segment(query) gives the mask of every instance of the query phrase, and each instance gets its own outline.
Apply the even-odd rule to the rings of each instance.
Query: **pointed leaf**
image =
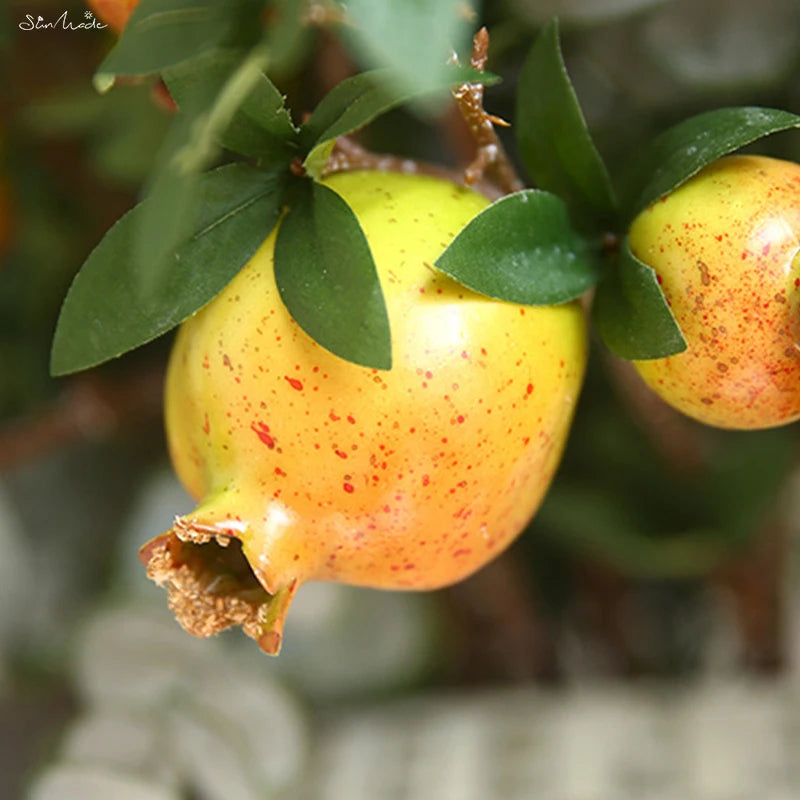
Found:
[[[614,267],[598,287],[594,302],[594,322],[607,347],[618,356],[628,359],[648,359],[661,358],[684,351],[688,346],[662,292],[653,269],[638,259],[631,251],[627,239],[623,243]]]
[[[595,283],[596,277],[592,257],[583,238],[571,228],[564,203],[556,195],[536,190],[525,190],[502,198],[477,215],[455,238],[435,263],[437,267],[466,286],[491,297],[530,305],[545,305],[561,303],[578,297]]]
[[[149,200],[138,205],[115,224],[88,258],[73,282],[63,305],[54,339],[51,364],[52,374],[59,375],[90,367],[117,356],[151,340],[178,324],[217,294],[249,259],[274,226],[279,214],[282,195],[280,177],[242,164],[232,164],[198,177],[194,194],[192,233],[160,266],[158,292],[148,291],[144,302],[135,242],[139,232],[139,222]]]
[[[202,170],[218,157],[220,145],[258,159],[261,165],[277,170],[286,169],[293,154],[297,135],[279,93],[263,73],[264,53],[255,47],[249,54],[241,51],[211,51],[168,70],[164,77],[171,94],[180,105],[181,113],[175,116],[169,135],[164,144],[148,188],[149,201],[140,214],[135,257],[142,266],[143,298],[148,286],[157,285],[162,261],[180,242],[192,224],[195,185]]]
[[[235,152],[264,160],[271,164],[282,160],[287,162],[296,144],[297,133],[285,104],[284,98],[262,70],[267,55],[256,49],[248,55],[238,50],[213,50],[168,69],[163,76],[171,95],[183,112],[191,115],[208,114],[207,122],[214,127],[213,133],[223,146]]]
[[[714,160],[769,134],[800,126],[800,116],[782,110],[758,107],[729,107],[702,113],[681,122],[659,135],[632,160],[623,177],[622,190],[626,218],[630,220],[642,210],[684,182]]]
[[[304,147],[310,151],[304,165],[309,173],[317,178],[326,159],[333,141],[340,136],[348,134],[364,126],[382,114],[432,90],[432,86],[418,87],[404,86],[398,82],[396,72],[387,68],[358,74],[339,83],[319,104],[301,130],[301,140]],[[471,82],[481,82],[488,86],[498,80],[495,75],[450,64],[442,72],[442,80],[433,89],[445,89],[453,85]]]
[[[283,300],[294,319],[319,344],[346,360],[369,367],[387,369],[391,368],[391,341],[388,316],[376,269],[366,239],[354,214],[342,198],[327,187],[306,179],[295,186],[289,209],[279,227],[275,251],[275,277]]]
[[[594,224],[599,227],[614,214],[615,199],[606,168],[593,142],[565,67],[560,47],[557,23],[552,20],[543,30],[532,47],[523,67],[517,95],[516,131],[519,150],[524,164],[537,185],[560,196],[578,217],[601,218]]]
[[[246,0],[221,3],[216,0],[142,0],[134,9],[116,45],[99,67],[95,76],[95,84],[101,91],[110,87],[116,76],[144,75],[157,72],[230,40],[241,25],[240,17],[253,14],[252,3]]]
[[[469,44],[471,3],[434,0],[348,0],[346,4],[348,20],[352,25],[345,30],[359,56],[371,67],[388,67],[395,70],[402,84],[407,87],[432,88],[440,85],[447,67],[447,60],[453,51],[460,52]]]

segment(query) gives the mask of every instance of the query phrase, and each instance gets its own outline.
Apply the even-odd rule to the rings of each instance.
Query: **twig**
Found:
[[[507,122],[486,112],[483,107],[483,85],[479,83],[464,83],[453,91],[453,96],[477,146],[476,156],[464,172],[465,182],[471,185],[484,175],[489,176],[505,194],[521,190],[524,186],[508,157],[497,135],[494,126],[508,126]],[[473,52],[470,63],[475,70],[484,71],[488,56],[489,38],[488,30],[484,26],[476,34],[473,40]]]
[[[473,683],[541,681],[551,683],[561,678],[553,627],[537,600],[534,588],[518,555],[512,551],[504,553],[465,581],[450,587],[439,594],[449,617],[450,626],[447,632],[452,666],[456,673],[452,678]]]
[[[0,425],[0,473],[79,441],[107,439],[121,429],[137,422],[153,420],[160,416],[162,407],[163,367],[152,368],[112,379],[89,375],[73,379],[53,403],[34,415]]]
[[[324,176],[343,171],[368,170],[425,175],[447,179],[458,183],[463,182],[464,176],[460,171],[440,165],[390,154],[376,153],[365,148],[347,135],[338,138],[323,171]],[[478,180],[471,186],[492,200],[498,199],[503,194],[494,183],[484,180]]]

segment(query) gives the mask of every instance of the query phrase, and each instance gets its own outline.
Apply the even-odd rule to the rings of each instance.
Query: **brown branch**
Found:
[[[453,96],[477,146],[476,156],[464,173],[465,182],[471,185],[484,175],[489,178],[506,194],[521,190],[524,186],[508,157],[495,131],[495,125],[508,126],[507,122],[486,112],[483,107],[483,85],[479,83],[464,83],[453,91]],[[489,38],[488,30],[484,26],[476,34],[473,40],[473,52],[470,63],[475,70],[484,71],[488,56]]]
[[[464,176],[460,171],[440,165],[391,154],[376,153],[365,148],[347,135],[337,138],[332,152],[323,170],[323,177],[338,172],[360,170],[369,170],[433,176],[458,183],[464,182]],[[493,200],[497,199],[503,194],[494,183],[484,180],[478,180],[471,187]]]
[[[59,449],[78,442],[107,439],[123,428],[139,422],[155,420],[161,415],[162,405],[163,367],[151,367],[124,377],[99,377],[91,373],[72,379],[53,403],[35,414],[0,425],[0,474],[21,464],[47,455]]]

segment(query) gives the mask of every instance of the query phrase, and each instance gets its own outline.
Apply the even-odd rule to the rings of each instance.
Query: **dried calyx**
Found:
[[[284,617],[295,591],[294,584],[271,595],[259,582],[243,553],[240,541],[226,534],[215,533],[206,526],[195,524],[184,518],[178,518],[170,531],[154,539],[140,551],[140,558],[147,568],[148,577],[167,589],[169,606],[178,621],[187,632],[205,638],[216,634],[232,626],[239,625],[247,635],[254,639],[264,652],[275,656],[280,650]]]

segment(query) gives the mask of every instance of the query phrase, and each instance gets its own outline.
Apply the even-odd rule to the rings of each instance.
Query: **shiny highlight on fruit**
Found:
[[[439,179],[393,173],[353,172],[336,174],[324,182],[351,205],[369,242],[384,293],[392,332],[393,368],[386,372],[345,362],[313,341],[292,319],[279,297],[273,273],[274,231],[249,263],[216,299],[182,325],[170,360],[166,389],[166,423],[169,446],[177,474],[200,504],[140,551],[151,577],[168,588],[171,608],[187,630],[203,637],[237,623],[269,654],[279,651],[285,615],[296,590],[307,580],[335,581],[382,589],[430,590],[465,579],[509,545],[535,513],[557,468],[579,392],[586,360],[586,322],[579,302],[538,309],[490,299],[466,289],[431,266],[449,242],[489,201],[473,191]]]

